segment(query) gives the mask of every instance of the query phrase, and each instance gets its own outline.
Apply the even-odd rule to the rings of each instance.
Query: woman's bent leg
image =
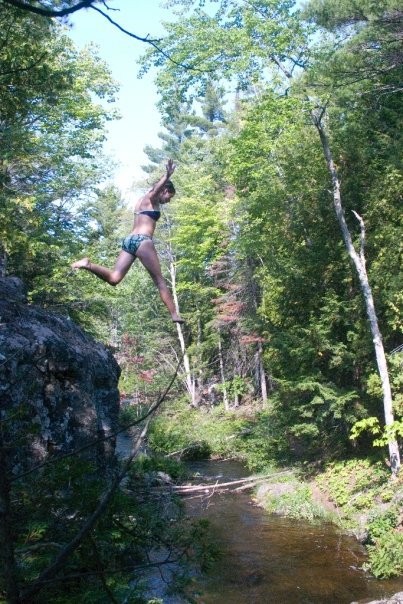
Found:
[[[91,263],[88,258],[84,258],[72,264],[72,269],[83,269],[87,270],[95,275],[99,278],[113,286],[117,285],[125,276],[136,258],[131,254],[122,250],[117,259],[113,269],[109,269],[103,266]]]
[[[158,289],[161,298],[171,315],[173,321],[179,323],[184,323],[184,321],[178,314],[171,294],[162,275],[160,264],[154,245],[152,241],[143,241],[137,251],[137,256],[149,273]]]

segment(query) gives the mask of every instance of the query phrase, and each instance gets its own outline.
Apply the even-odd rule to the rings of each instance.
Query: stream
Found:
[[[186,499],[186,507],[189,515],[208,518],[211,524],[211,535],[222,551],[222,558],[207,575],[199,579],[195,590],[201,594],[193,596],[198,604],[349,604],[355,601],[362,603],[390,596],[403,589],[403,582],[398,579],[379,582],[361,570],[366,558],[364,547],[353,538],[343,534],[329,523],[313,525],[303,521],[289,519],[270,514],[253,504],[250,492],[232,493],[226,492],[209,497]],[[191,470],[200,474],[200,483],[204,477],[221,481],[236,480],[249,474],[242,464],[232,461],[219,462],[207,461],[188,464]]]
[[[403,589],[403,581],[399,579],[378,581],[362,570],[362,566],[366,559],[365,549],[357,540],[340,532],[336,527],[328,523],[312,524],[305,521],[288,519],[268,513],[253,503],[250,491],[234,493],[228,492],[184,497],[187,514],[192,517],[209,519],[210,525],[210,537],[218,546],[222,555],[207,575],[194,577],[192,591],[195,604],[348,604],[355,602],[362,604],[378,599],[387,598]],[[233,461],[188,462],[189,469],[198,476],[196,482],[226,482],[248,476],[248,471],[241,463]],[[159,572],[150,577],[152,596],[162,598],[164,604],[180,604],[186,601],[178,597],[164,594],[164,585]],[[128,444],[120,441],[121,455]]]

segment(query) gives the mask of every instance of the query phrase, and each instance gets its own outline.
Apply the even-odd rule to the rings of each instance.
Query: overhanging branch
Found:
[[[98,12],[123,33],[141,42],[149,44],[154,47],[157,52],[161,54],[166,58],[172,63],[187,70],[203,72],[208,70],[201,70],[193,66],[182,63],[176,61],[157,44],[161,39],[152,39],[147,37],[140,37],[127,30],[114,21],[111,17],[95,6],[91,6],[92,9]]]
[[[34,6],[22,0],[0,0],[0,7],[2,2],[3,3],[15,8],[27,11],[44,17],[53,18],[61,18],[74,13],[84,8],[88,9],[92,9],[100,14],[121,32],[136,40],[153,46],[155,50],[175,65],[189,71],[194,71],[202,73],[213,70],[207,70],[199,69],[191,65],[179,62],[175,60],[157,44],[161,39],[152,39],[147,36],[143,37],[137,35],[121,26],[102,10],[94,5],[98,0],[82,0],[75,5],[70,7],[58,10],[47,9],[42,7]],[[102,3],[108,10],[114,10],[109,8],[103,0]]]
[[[34,6],[28,3],[21,0],[2,0],[2,2],[16,8],[24,10],[46,17],[54,18],[67,16],[75,12],[84,8],[91,8],[93,4],[96,0],[82,0],[75,5],[64,9],[57,10],[47,9],[42,7]]]

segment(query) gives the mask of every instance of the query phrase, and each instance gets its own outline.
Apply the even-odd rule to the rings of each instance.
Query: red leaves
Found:
[[[123,344],[127,346],[136,346],[138,342],[138,338],[128,335],[130,334],[124,333],[126,334],[123,334],[121,339],[122,343]]]
[[[153,381],[153,379],[154,375],[158,372],[154,369],[149,369],[151,370],[146,370],[140,371],[138,375],[140,377],[139,378],[148,383],[152,383]]]
[[[140,370],[140,366],[145,363],[145,357],[142,355],[136,354],[136,350],[138,345],[138,338],[125,333],[121,338],[122,345],[122,349],[119,356],[120,358],[120,362],[124,362],[126,366],[138,366],[134,369],[137,373],[138,378],[149,384],[153,382],[154,375],[158,373],[156,369],[146,369]]]

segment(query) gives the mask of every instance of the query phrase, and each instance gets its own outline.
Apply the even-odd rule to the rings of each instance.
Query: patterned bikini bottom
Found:
[[[129,253],[134,256],[135,256],[141,244],[144,240],[151,240],[152,242],[152,237],[147,235],[139,234],[133,234],[129,235],[122,240],[122,250]]]

